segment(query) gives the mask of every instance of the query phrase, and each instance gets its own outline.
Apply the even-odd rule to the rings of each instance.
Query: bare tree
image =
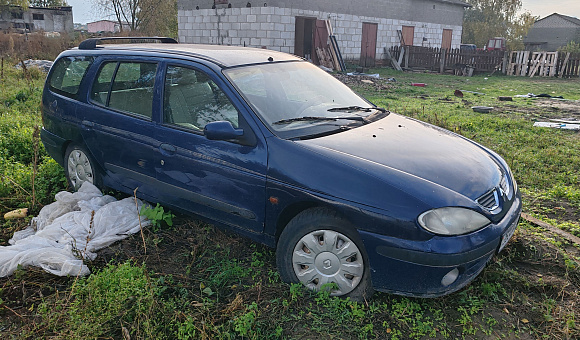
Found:
[[[176,0],[94,0],[99,10],[102,14],[113,16],[119,25],[121,32],[128,27],[131,31],[141,31],[146,33],[155,34],[157,30],[163,32],[168,31],[167,26],[174,22],[176,27],[177,17],[177,9]]]

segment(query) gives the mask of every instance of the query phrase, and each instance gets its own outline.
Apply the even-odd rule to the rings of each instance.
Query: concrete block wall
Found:
[[[461,42],[462,26],[429,23],[395,19],[391,19],[290,8],[272,7],[252,7],[250,8],[225,8],[190,10],[178,9],[179,41],[184,43],[212,44],[257,47],[263,47],[288,53],[294,53],[295,23],[295,17],[299,16],[330,20],[344,59],[356,59],[360,58],[362,35],[362,23],[366,22],[378,24],[377,43],[376,59],[383,58],[383,48],[399,45],[397,30],[401,30],[403,25],[415,27],[414,45],[418,46],[435,47],[441,47],[443,29],[453,29],[452,48],[458,48]]]

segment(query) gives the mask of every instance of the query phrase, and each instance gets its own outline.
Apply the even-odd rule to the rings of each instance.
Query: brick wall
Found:
[[[179,35],[179,41],[185,43],[217,44],[256,47],[263,47],[288,53],[294,53],[295,16],[301,16],[322,19],[330,19],[344,59],[359,59],[361,50],[362,30],[362,22],[378,23],[377,46],[377,58],[381,58],[383,54],[383,48],[399,44],[397,30],[401,30],[403,25],[415,27],[414,44],[418,46],[440,47],[443,29],[453,29],[452,48],[460,47],[462,26],[432,23],[398,19],[390,19],[368,16],[362,16],[293,8],[269,7],[198,9],[184,9],[181,5],[178,11]]]

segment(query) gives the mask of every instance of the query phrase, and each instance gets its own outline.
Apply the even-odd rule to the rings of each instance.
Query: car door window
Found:
[[[151,119],[154,88],[154,83],[157,67],[157,63],[127,62],[107,63],[102,66],[96,79],[91,94],[91,98],[93,101],[115,109],[139,115]],[[109,91],[108,85],[112,78],[112,84]]]
[[[175,125],[195,130],[203,130],[206,124],[215,121],[229,121],[236,129],[238,126],[238,111],[225,94],[205,73],[192,69],[179,66],[168,66],[166,74],[164,97],[164,123]]]
[[[106,106],[108,101],[108,95],[113,77],[118,64],[117,62],[107,62],[102,65],[98,75],[93,85],[91,93],[91,99],[96,102]]]

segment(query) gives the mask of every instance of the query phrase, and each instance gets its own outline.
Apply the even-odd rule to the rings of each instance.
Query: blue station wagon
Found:
[[[64,167],[70,186],[77,189],[85,182],[131,194],[137,189],[137,197],[199,216],[276,249],[276,263],[283,281],[301,283],[314,290],[328,287],[333,295],[361,299],[376,290],[412,296],[433,297],[455,292],[473,280],[510,239],[518,223],[522,205],[517,185],[506,162],[492,151],[455,133],[377,107],[319,68],[301,58],[276,51],[238,47],[179,44],[168,37],[154,43],[104,44],[98,39],[85,40],[77,48],[65,51],[57,58],[47,78],[42,99],[42,140],[49,154]]]

